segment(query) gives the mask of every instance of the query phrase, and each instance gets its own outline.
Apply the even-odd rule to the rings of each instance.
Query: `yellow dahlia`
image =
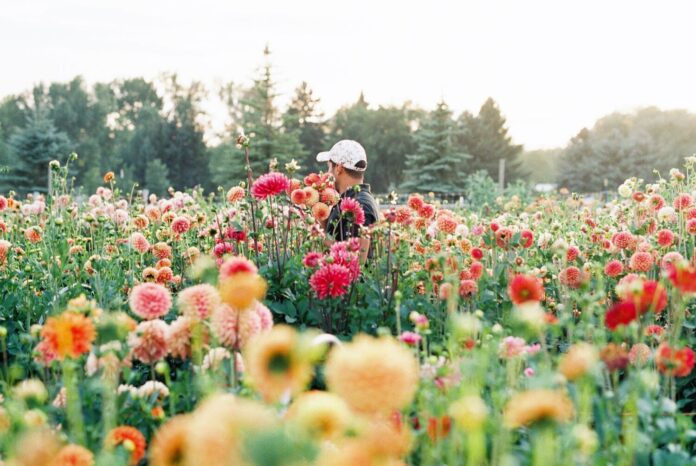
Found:
[[[405,347],[390,338],[375,338],[365,335],[358,335],[352,342],[334,349],[329,355],[325,370],[326,379],[329,390],[344,398],[352,409],[358,412],[389,414],[408,405],[412,400],[416,390],[419,376],[418,364],[413,354]]]
[[[574,415],[574,408],[572,403],[565,393],[556,390],[546,389],[532,389],[515,395],[509,400],[504,410],[503,415],[504,424],[510,428],[516,428],[533,424],[533,423],[547,420],[559,422],[566,422],[571,420]]]
[[[449,412],[457,425],[462,429],[466,431],[473,431],[479,429],[485,421],[488,413],[488,409],[484,401],[478,395],[466,395],[450,405]]]
[[[599,359],[598,351],[593,345],[586,343],[579,343],[570,347],[569,351],[561,357],[558,369],[560,373],[564,375],[567,380],[573,381],[589,372],[597,363]]]
[[[245,358],[247,373],[251,383],[262,395],[268,401],[276,401],[287,391],[298,393],[302,391],[310,381],[313,373],[312,354],[308,347],[308,342],[294,328],[284,325],[279,325],[272,328],[269,332],[261,334],[250,342],[246,347]]]
[[[411,437],[408,430],[399,420],[391,419],[359,418],[355,425],[356,435],[334,445],[330,443],[325,443],[316,461],[318,466],[384,465],[395,466],[404,464],[401,460],[411,449]]]
[[[262,432],[272,427],[276,422],[276,416],[269,410],[260,404],[253,401],[236,397],[230,394],[218,394],[207,399],[192,413],[188,431],[188,439],[186,443],[184,464],[191,465],[222,466],[243,466],[249,464],[245,459],[243,449],[244,437],[251,434]]]
[[[191,419],[191,415],[179,415],[170,419],[158,429],[152,441],[150,449],[149,459],[152,466],[181,466],[186,452],[186,444],[189,434],[189,424]]]
[[[343,399],[334,394],[321,391],[312,391],[300,395],[289,408],[287,415],[287,419],[296,425],[303,431],[322,440],[334,439],[342,436],[348,427],[351,417],[350,409]]]
[[[257,300],[261,300],[265,295],[267,289],[267,285],[264,279],[256,273],[248,272],[239,272],[227,278],[221,279],[218,288],[220,296],[223,302],[239,310],[246,310]]]

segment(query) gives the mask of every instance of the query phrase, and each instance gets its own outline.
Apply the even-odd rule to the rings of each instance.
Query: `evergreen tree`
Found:
[[[401,190],[413,192],[437,192],[442,193],[462,191],[464,188],[465,178],[463,174],[470,156],[458,150],[454,143],[456,132],[455,124],[452,119],[452,113],[445,102],[440,102],[435,109],[428,116],[415,134],[415,141],[418,149],[413,153],[406,156],[406,167],[404,173],[404,182],[401,186]]]
[[[498,180],[499,163],[500,159],[505,159],[505,179],[506,183],[524,176],[518,157],[523,150],[523,146],[513,144],[505,126],[506,122],[494,100],[488,97],[475,118],[470,112],[463,113],[458,120],[459,126],[461,130],[457,139],[457,144],[461,150],[472,156],[467,172],[471,173],[484,169],[493,179]]]
[[[297,88],[290,104],[283,116],[283,126],[286,132],[297,134],[304,152],[299,161],[303,172],[317,171],[325,168],[316,163],[316,154],[326,149],[326,125],[323,114],[318,108],[320,99],[314,96],[313,92],[306,82],[302,82]]]
[[[25,194],[31,192],[48,192],[48,177],[49,163],[53,160],[64,161],[69,154],[72,145],[67,135],[57,130],[51,121],[40,111],[30,118],[25,128],[18,131],[10,138],[9,142],[11,157],[15,160],[15,164],[9,168],[9,172],[0,174],[0,183],[7,189],[13,189],[20,193]]]
[[[297,133],[283,129],[280,113],[275,103],[277,96],[270,61],[270,51],[267,46],[264,50],[265,63],[259,76],[250,88],[244,92],[239,102],[241,107],[239,125],[246,135],[251,136],[250,164],[255,178],[266,172],[272,159],[276,159],[281,167],[292,159],[302,157],[303,149]],[[230,150],[213,151],[213,155],[221,156],[211,159],[213,178],[218,184],[228,186],[246,178],[246,164],[243,150],[232,149],[236,135],[231,135],[225,146]]]
[[[159,158],[150,158],[147,163],[145,169],[144,183],[150,193],[154,193],[158,195],[164,194],[170,186],[169,175],[169,171],[166,165]]]
[[[200,185],[208,188],[210,181],[209,171],[208,152],[204,142],[204,129],[199,122],[199,117],[202,113],[200,107],[202,101],[205,96],[205,91],[201,83],[195,82],[186,88],[179,84],[175,74],[169,78],[170,94],[174,107],[164,128],[163,140],[164,144],[161,151],[157,155],[168,168],[170,181],[175,189],[183,189]]]

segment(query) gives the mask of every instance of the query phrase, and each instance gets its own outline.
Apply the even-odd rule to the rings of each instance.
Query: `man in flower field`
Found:
[[[328,151],[322,152],[317,155],[316,160],[320,162],[328,162],[328,172],[335,178],[335,187],[341,197],[341,201],[333,206],[328,218],[323,225],[328,235],[337,241],[343,241],[353,237],[360,237],[360,256],[363,263],[368,257],[370,250],[370,239],[360,236],[360,227],[367,227],[375,223],[379,217],[379,211],[375,200],[370,191],[370,185],[364,182],[364,176],[367,166],[367,158],[365,150],[358,142],[351,140],[340,140]]]

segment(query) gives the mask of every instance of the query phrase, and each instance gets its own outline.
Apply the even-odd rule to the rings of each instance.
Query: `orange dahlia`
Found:
[[[693,369],[695,360],[694,353],[689,347],[678,349],[670,347],[665,341],[657,349],[655,355],[655,360],[658,370],[663,373],[670,376],[683,377],[687,376]]]
[[[509,294],[513,303],[518,305],[528,301],[540,301],[544,299],[544,288],[540,279],[532,275],[518,274],[510,281],[508,289]]]
[[[150,449],[149,459],[152,466],[174,466],[181,465],[186,453],[186,444],[188,437],[188,431],[191,415],[179,415],[172,418],[158,429],[152,441]]]
[[[58,358],[62,360],[66,357],[78,357],[82,354],[88,352],[91,348],[92,343],[96,337],[95,326],[90,318],[78,313],[72,312],[65,312],[57,317],[49,317],[41,331],[41,335],[47,350],[56,354]]]
[[[51,461],[50,466],[94,466],[94,456],[92,452],[83,447],[78,445],[71,444],[62,447],[55,458]]]
[[[146,445],[146,440],[142,433],[136,428],[129,426],[120,426],[111,430],[107,435],[105,439],[105,447],[111,450],[121,446],[127,450],[130,454],[130,464],[135,465],[144,457]]]

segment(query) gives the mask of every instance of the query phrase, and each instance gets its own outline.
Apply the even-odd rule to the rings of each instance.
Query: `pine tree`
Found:
[[[470,156],[458,150],[454,145],[455,125],[452,119],[452,113],[445,102],[440,102],[434,111],[430,113],[416,133],[415,138],[417,149],[415,153],[406,156],[406,168],[404,172],[404,182],[401,186],[402,190],[414,192],[437,192],[442,193],[463,191],[465,182],[463,174]]]
[[[179,84],[176,75],[170,77],[169,83],[170,89],[169,93],[174,103],[174,108],[168,118],[164,131],[164,146],[158,157],[168,168],[170,181],[176,189],[190,188],[199,185],[209,187],[210,179],[208,157],[208,152],[204,142],[204,129],[197,119],[202,113],[200,106],[205,94],[204,86],[198,82],[193,82],[188,88]]]
[[[145,174],[144,176],[145,184],[150,192],[158,195],[162,195],[166,192],[170,185],[169,177],[168,176],[169,172],[167,167],[159,158],[152,158],[147,162]]]
[[[318,108],[320,99],[314,96],[313,92],[306,82],[302,82],[297,88],[290,104],[283,116],[283,127],[286,133],[293,133],[297,135],[304,151],[299,161],[303,171],[307,172],[319,170],[325,168],[318,165],[315,158],[316,154],[326,149],[326,124],[323,113]]]
[[[9,142],[13,164],[6,173],[0,174],[0,183],[20,193],[39,192],[47,192],[49,163],[53,160],[64,161],[70,153],[71,142],[65,134],[57,130],[53,124],[46,116],[43,111],[38,111],[28,121],[26,127],[14,133]]]
[[[240,125],[245,134],[251,137],[250,163],[254,177],[267,172],[272,159],[276,159],[281,167],[292,159],[302,157],[303,149],[297,133],[283,129],[280,113],[274,102],[277,98],[270,60],[270,51],[267,46],[264,50],[265,63],[259,76],[250,88],[244,92],[240,101]],[[212,152],[220,157],[211,158],[213,177],[217,183],[227,186],[234,184],[246,178],[245,158],[243,150],[234,149],[232,142],[237,135],[230,135],[230,139],[222,150]]]
[[[472,173],[484,169],[493,179],[498,180],[499,163],[500,159],[505,159],[505,179],[506,183],[524,176],[519,158],[524,146],[512,144],[512,139],[508,134],[508,130],[505,126],[506,122],[493,98],[488,98],[475,118],[470,112],[463,113],[458,120],[459,126],[461,130],[457,143],[461,150],[470,154],[472,158],[468,166],[468,172]]]

